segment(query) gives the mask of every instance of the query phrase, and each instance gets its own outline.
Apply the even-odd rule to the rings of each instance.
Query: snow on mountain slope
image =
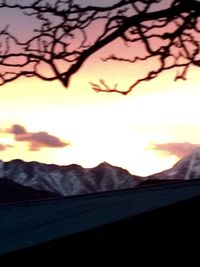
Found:
[[[74,164],[66,166],[61,166],[50,164],[45,164],[37,162],[25,162],[21,160],[14,160],[7,162],[0,161],[0,178],[7,178],[21,185],[27,186],[39,190],[43,190],[60,194],[65,196],[94,193],[98,192],[115,190],[135,187],[145,182],[145,184],[151,183],[151,179],[155,183],[162,180],[179,180],[200,179],[200,149],[196,149],[193,153],[180,160],[171,169],[146,177],[142,177],[131,175],[127,170],[113,166],[105,162],[94,168],[84,168],[78,165]]]
[[[80,166],[75,164],[67,166],[63,166],[51,165],[35,162],[25,162],[21,160],[13,160],[9,162],[4,162],[0,161],[0,177],[7,177],[17,183],[22,185],[31,187],[40,190],[44,190],[61,194],[65,196],[72,195],[84,194],[128,188],[134,187],[141,182],[142,178],[132,175],[127,171],[121,168],[113,166],[107,163],[103,163],[94,168],[83,168]]]
[[[200,179],[200,148],[196,149],[190,154],[185,157],[176,163],[172,168],[159,173],[148,176],[148,179],[157,179],[176,180],[176,179],[180,180],[199,179]]]

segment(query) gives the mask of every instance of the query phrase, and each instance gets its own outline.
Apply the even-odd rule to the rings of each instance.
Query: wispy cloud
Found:
[[[7,146],[7,145],[0,144],[0,151],[2,151],[6,150]]]
[[[70,144],[69,143],[61,141],[59,138],[44,131],[36,132],[28,132],[25,127],[21,126],[22,125],[15,124],[9,129],[7,129],[7,133],[9,133],[14,134],[15,140],[19,142],[27,142],[29,145],[29,149],[32,151],[40,150],[42,148],[58,148],[65,147]]]
[[[182,143],[174,143],[156,144],[152,144],[151,148],[162,151],[166,152],[172,155],[176,155],[177,157],[181,158],[187,155],[188,154],[192,153],[195,149],[200,148],[200,144],[193,144],[188,142],[184,142]]]
[[[0,142],[0,151],[4,151],[9,148],[12,148],[14,146],[10,144],[5,144]]]

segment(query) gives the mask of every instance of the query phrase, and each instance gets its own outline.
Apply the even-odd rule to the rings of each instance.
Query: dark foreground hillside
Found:
[[[3,203],[8,203],[22,201],[28,201],[40,199],[51,198],[59,197],[60,195],[61,194],[46,191],[44,190],[37,190],[33,188],[26,186],[21,185],[7,178],[0,178],[0,204]]]
[[[29,266],[30,263],[39,266],[70,266],[85,266],[89,267],[102,266],[160,266],[182,266],[183,262],[187,266],[199,266],[200,259],[199,258],[200,226],[200,194],[193,197],[186,198],[187,192],[191,187],[183,183],[181,190],[186,199],[174,203],[169,205],[139,214],[134,215],[122,220],[79,233],[74,234],[38,245],[2,255],[0,259],[1,266],[13,266],[10,261],[14,261],[15,266]],[[146,192],[152,192],[153,199],[153,192],[159,190],[160,186],[154,186],[145,187],[140,192],[144,196]],[[125,191],[118,195],[122,200],[125,194],[131,194],[131,189],[125,193]],[[194,192],[197,190],[199,181],[193,182]],[[180,191],[176,191],[173,184],[172,188],[177,196]],[[164,185],[165,189],[170,190],[171,185]],[[132,193],[134,198],[134,192],[138,193],[137,190]],[[179,262],[175,265],[175,260]],[[24,238],[22,233],[21,238]]]
[[[27,259],[33,263],[47,264],[49,266],[53,263],[58,263],[55,266],[133,266],[139,262],[140,264],[135,266],[164,266],[163,262],[169,262],[175,259],[181,262],[188,258],[189,254],[194,248],[194,253],[199,243],[200,233],[200,197],[192,199],[150,212],[102,227],[71,236],[19,251],[14,253],[10,253],[1,257],[2,266],[12,266],[7,264],[14,260],[15,264],[27,264]],[[194,258],[191,258],[191,263]],[[197,265],[189,265],[192,266],[199,266]]]

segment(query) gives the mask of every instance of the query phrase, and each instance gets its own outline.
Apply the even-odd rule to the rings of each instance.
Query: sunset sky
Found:
[[[27,161],[36,161],[66,165],[73,163],[77,163],[85,167],[92,167],[104,161],[114,165],[128,169],[131,173],[143,176],[164,170],[171,167],[180,158],[189,153],[200,144],[200,103],[200,77],[198,68],[194,68],[189,71],[187,80],[174,82],[174,71],[166,72],[153,81],[143,83],[134,89],[129,95],[125,96],[119,94],[97,93],[91,89],[90,81],[95,82],[102,78],[112,85],[117,82],[120,88],[126,90],[136,75],[143,72],[146,67],[141,64],[135,65],[119,62],[102,62],[100,57],[118,49],[118,43],[111,45],[88,59],[80,71],[72,78],[69,88],[65,89],[59,82],[45,82],[35,78],[23,78],[0,87],[0,159],[6,161],[18,158]]]

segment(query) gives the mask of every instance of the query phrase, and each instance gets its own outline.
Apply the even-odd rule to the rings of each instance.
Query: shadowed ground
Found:
[[[10,259],[15,259],[17,263],[23,263],[27,257],[36,264],[43,262],[47,264],[55,262],[60,266],[133,266],[138,259],[145,264],[135,266],[163,266],[163,263],[173,256],[179,257],[179,248],[183,249],[179,259],[185,258],[184,251],[194,246],[199,239],[200,218],[200,180],[194,180],[185,182],[171,182],[159,185],[146,186],[142,188],[103,193],[94,195],[65,198],[50,201],[23,203],[16,205],[4,205],[0,207],[1,226],[0,231],[0,247],[4,266],[8,266]],[[6,254],[6,252],[15,250],[37,244],[33,247]],[[160,263],[158,255],[164,257]],[[154,261],[154,265],[147,265]],[[50,242],[36,245],[46,241]]]

